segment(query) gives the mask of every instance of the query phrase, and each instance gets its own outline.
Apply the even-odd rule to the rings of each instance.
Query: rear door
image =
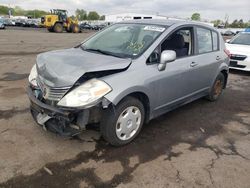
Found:
[[[195,29],[196,42],[195,49],[195,66],[190,66],[191,69],[193,69],[191,77],[194,79],[193,82],[196,82],[196,91],[209,89],[211,86],[214,80],[213,80],[216,76],[222,57],[221,58],[221,53],[219,50],[219,39],[218,32],[209,29],[205,27],[198,27],[198,25]]]

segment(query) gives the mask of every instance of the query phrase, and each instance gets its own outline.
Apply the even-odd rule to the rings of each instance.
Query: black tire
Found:
[[[77,24],[73,24],[71,27],[71,31],[74,33],[79,33],[80,31],[80,29],[78,25]]]
[[[58,33],[62,33],[63,31],[63,25],[60,23],[56,23],[53,28],[54,32]]]
[[[143,104],[137,99],[133,97],[127,97],[121,101],[117,106],[110,106],[108,109],[104,110],[104,111],[101,122],[100,123],[100,128],[101,134],[105,140],[114,146],[121,146],[127,144],[133,140],[140,132],[145,118],[145,110]],[[141,116],[141,121],[136,133],[129,139],[127,140],[121,140],[116,134],[116,127],[117,121],[119,117],[124,111],[126,109],[129,107],[133,107],[132,106],[136,107],[140,110]]]
[[[212,102],[218,100],[218,99],[222,94],[224,89],[225,83],[225,75],[224,77],[223,73],[219,73],[219,74],[216,79],[213,85],[209,94],[206,98],[210,101]]]
[[[70,33],[72,32],[71,28],[67,28],[66,30],[69,34]]]

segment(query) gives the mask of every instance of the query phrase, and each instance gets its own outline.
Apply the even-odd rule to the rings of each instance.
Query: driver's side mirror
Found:
[[[158,66],[158,70],[161,71],[165,70],[167,62],[168,63],[176,60],[176,52],[172,50],[165,50],[161,53],[160,62]]]

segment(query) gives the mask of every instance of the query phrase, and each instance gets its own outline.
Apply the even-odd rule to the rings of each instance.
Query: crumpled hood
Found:
[[[111,56],[103,55],[101,54],[84,51],[80,48],[71,48],[68,49],[52,51],[40,54],[37,57],[37,70],[39,78],[47,85],[51,87],[64,87],[71,86],[83,75],[88,72],[94,72],[110,70],[117,70],[124,69],[130,65],[131,61],[130,59],[124,59]]]

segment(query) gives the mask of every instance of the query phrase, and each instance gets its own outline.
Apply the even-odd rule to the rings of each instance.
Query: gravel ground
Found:
[[[141,133],[135,141],[125,147],[115,148],[110,146],[100,138],[99,132],[92,128],[82,133],[78,138],[66,139],[44,131],[34,122],[29,112],[29,102],[24,90],[27,85],[27,77],[38,53],[50,50],[71,47],[76,45],[93,33],[89,32],[77,34],[64,33],[60,34],[50,33],[43,29],[7,29],[0,32],[0,187],[54,187],[158,187],[201,187],[250,188],[250,73],[230,72],[228,86],[220,100],[212,103],[202,99],[189,104],[162,116],[145,125]]]

